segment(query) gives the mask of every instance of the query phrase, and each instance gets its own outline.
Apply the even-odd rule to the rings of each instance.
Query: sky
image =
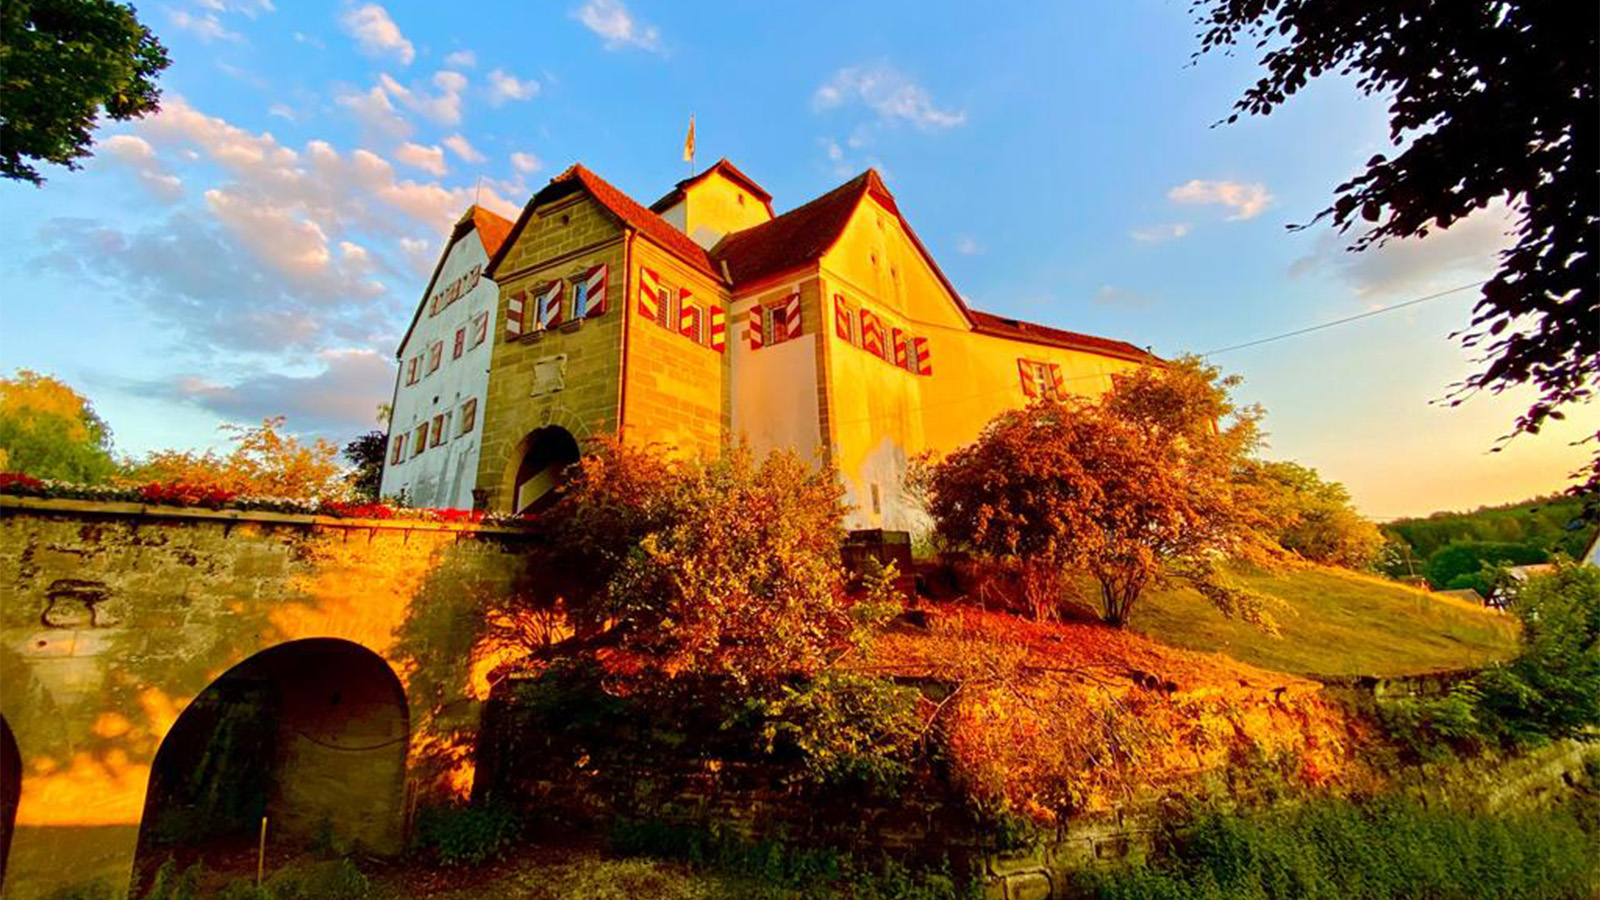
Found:
[[[1352,255],[1346,238],[1311,222],[1338,185],[1389,144],[1384,104],[1340,80],[1318,82],[1271,116],[1218,126],[1256,70],[1251,56],[1191,58],[1197,44],[1186,1],[1133,0],[1115,4],[732,2],[669,3],[664,0],[438,3],[169,0],[141,4],[140,15],[171,51],[159,115],[100,128],[95,156],[78,172],[45,166],[46,186],[0,183],[0,371],[28,368],[57,375],[91,398],[124,454],[223,445],[219,425],[285,414],[290,430],[342,441],[371,428],[394,383],[394,351],[453,221],[475,200],[510,217],[548,179],[578,160],[647,205],[689,172],[681,154],[688,117],[695,116],[700,168],[725,155],[769,190],[780,213],[876,166],[922,239],[972,306],[1150,347],[1160,355],[1213,351],[1472,284],[1491,273],[1512,219],[1505,209],[1486,210],[1428,238]],[[1600,420],[1592,405],[1537,436],[1501,441],[1529,394],[1480,395],[1453,409],[1439,402],[1476,363],[1449,335],[1468,324],[1476,291],[1466,290],[1333,328],[1208,357],[1245,380],[1236,397],[1267,408],[1268,457],[1297,460],[1348,486],[1361,511],[1380,519],[1518,500],[1562,488],[1587,453],[1573,443]]]

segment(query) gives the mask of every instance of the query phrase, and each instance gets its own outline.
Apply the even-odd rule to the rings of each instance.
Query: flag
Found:
[[[692,162],[695,150],[695,131],[694,118],[691,114],[683,154],[683,160],[686,162]]]

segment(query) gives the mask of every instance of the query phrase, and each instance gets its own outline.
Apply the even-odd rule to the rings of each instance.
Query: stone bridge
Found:
[[[496,655],[488,606],[528,587],[528,531],[427,521],[373,520],[7,497],[0,498],[0,898],[34,898],[100,882],[125,891],[133,873],[196,837],[254,847],[265,817],[268,842],[332,841],[381,853],[400,849],[417,798],[470,791],[474,737]]]

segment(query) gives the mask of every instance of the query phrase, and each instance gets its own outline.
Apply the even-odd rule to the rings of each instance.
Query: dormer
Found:
[[[651,210],[704,248],[709,249],[717,244],[725,235],[752,227],[772,219],[771,195],[724,158],[697,175],[677,183],[674,189],[651,206]]]

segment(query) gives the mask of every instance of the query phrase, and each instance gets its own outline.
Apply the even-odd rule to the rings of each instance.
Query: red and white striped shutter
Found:
[[[1026,397],[1035,398],[1038,394],[1030,363],[1026,360],[1019,358],[1017,362],[1019,375],[1023,391]]]
[[[869,310],[863,309],[860,314],[864,348],[880,358],[887,358],[882,327],[876,315]]]
[[[726,343],[726,326],[724,309],[719,306],[710,306],[709,311],[709,343],[710,347],[720,353],[725,351]]]
[[[788,299],[784,308],[785,324],[785,341],[802,335],[801,302],[800,293],[797,289]]]
[[[641,266],[640,271],[640,282],[638,302],[638,313],[643,317],[651,321],[658,321],[659,293],[659,275],[651,269]]]
[[[506,324],[506,339],[515,340],[520,336],[523,330],[523,320],[527,299],[526,294],[520,290],[511,294],[508,300]]]
[[[560,324],[563,320],[563,310],[562,299],[565,283],[561,278],[552,281],[547,285],[540,302],[541,328],[549,328]]]
[[[680,335],[696,340],[699,324],[699,310],[691,304],[692,292],[685,288],[680,291],[678,329]]]
[[[932,375],[931,358],[927,343],[927,339],[923,337],[916,337],[911,340],[916,375],[928,376]]]
[[[597,317],[603,314],[606,308],[606,295],[608,266],[603,263],[590,269],[586,276],[586,293],[588,305],[586,316],[590,318]]]
[[[1053,363],[1049,365],[1049,371],[1052,385],[1056,399],[1064,399],[1066,395],[1065,386],[1065,380],[1063,376],[1059,365]]]
[[[471,345],[475,347],[480,344],[486,339],[489,320],[489,313],[486,312],[479,315],[475,324],[475,334]]]
[[[760,303],[750,305],[748,320],[749,325],[748,332],[750,350],[760,350],[765,344],[764,331],[764,310]]]
[[[892,328],[891,333],[892,337],[893,361],[895,366],[903,369],[908,368],[907,342],[904,332],[898,328]]]
[[[844,297],[840,294],[834,294],[834,303],[836,336],[847,342],[852,342],[852,334],[850,312],[845,303]]]

